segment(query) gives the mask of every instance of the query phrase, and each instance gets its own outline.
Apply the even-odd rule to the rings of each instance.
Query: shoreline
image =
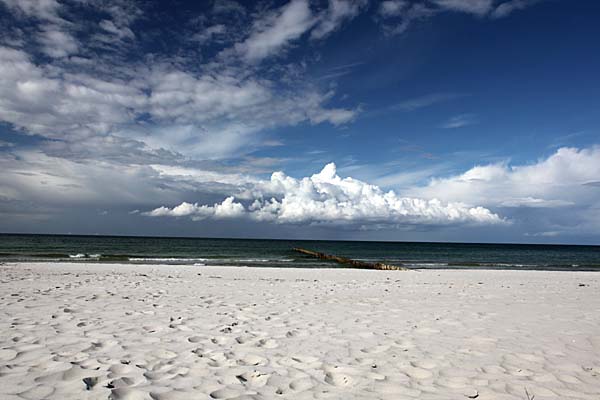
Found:
[[[50,262],[0,264],[0,298],[3,302],[0,321],[0,399],[186,399],[190,398],[289,399],[525,399],[525,389],[537,399],[597,399],[600,394],[600,299],[600,277],[596,272],[519,270],[452,270],[376,271],[339,268],[272,268]]]
[[[76,265],[89,267],[94,266],[116,266],[123,267],[127,266],[144,267],[158,267],[162,268],[171,267],[212,268],[237,268],[260,269],[277,269],[286,270],[290,269],[311,270],[334,270],[338,271],[342,270],[353,269],[377,271],[377,269],[365,268],[355,268],[337,265],[333,261],[330,266],[300,266],[288,264],[284,267],[279,265],[270,265],[265,263],[262,265],[229,265],[225,264],[211,265],[207,265],[200,262],[194,264],[186,263],[151,263],[136,260],[127,262],[119,261],[106,261],[83,259],[75,259],[70,260],[44,261],[30,261],[26,260],[22,261],[0,261],[0,266],[5,265],[55,265],[59,266]],[[448,271],[487,271],[556,272],[579,273],[599,273],[600,269],[595,266],[590,267],[586,266],[565,267],[559,266],[548,268],[527,266],[527,267],[518,266],[476,265],[447,264],[442,266],[443,263],[420,263],[421,265],[429,265],[429,267],[416,267],[411,264],[401,264],[402,269],[397,270],[397,272]],[[436,265],[434,268],[430,265]]]

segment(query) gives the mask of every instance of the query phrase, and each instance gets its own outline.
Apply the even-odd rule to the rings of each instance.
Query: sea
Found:
[[[511,269],[600,271],[600,246],[566,245],[508,244],[411,242],[337,241],[242,239],[149,237],[55,235],[0,234],[0,262],[70,262],[191,265],[199,267],[214,266],[331,268],[343,267],[333,262],[310,257],[293,251],[297,247],[368,262],[380,262],[415,269]]]

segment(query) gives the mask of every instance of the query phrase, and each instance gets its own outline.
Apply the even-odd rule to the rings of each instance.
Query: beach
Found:
[[[336,268],[320,269],[27,262],[0,264],[0,399],[485,399],[600,399],[600,275],[595,272],[483,270],[370,271]]]

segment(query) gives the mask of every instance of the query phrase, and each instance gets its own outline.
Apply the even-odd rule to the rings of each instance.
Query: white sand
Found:
[[[314,399],[526,399],[525,389],[536,399],[600,399],[600,273],[513,271],[427,271],[415,272],[342,270],[276,269],[31,263],[0,266],[0,399]]]

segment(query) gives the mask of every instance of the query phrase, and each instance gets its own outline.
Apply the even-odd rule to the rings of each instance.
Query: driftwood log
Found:
[[[341,257],[313,251],[301,248],[293,248],[293,252],[294,251],[310,256],[320,259],[331,261],[346,265],[351,268],[367,269],[386,270],[409,270],[402,266],[390,265],[382,263],[372,263],[356,260],[350,259],[345,257]]]

